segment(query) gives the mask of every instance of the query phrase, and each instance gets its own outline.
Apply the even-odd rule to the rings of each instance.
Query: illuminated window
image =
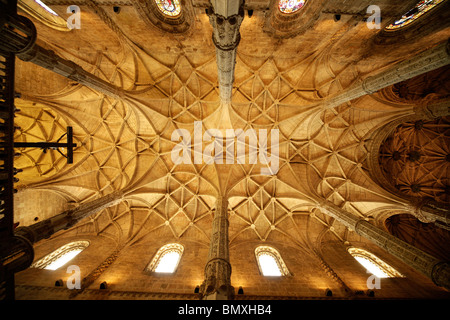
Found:
[[[151,262],[146,269],[153,272],[162,273],[171,273],[175,272],[184,250],[184,248],[181,244],[171,243],[173,244],[168,244],[160,248]]]
[[[364,266],[369,273],[373,274],[379,278],[404,277],[399,272],[389,265],[374,255],[367,251],[362,249],[356,248],[349,248],[348,251],[362,266]]]
[[[181,8],[180,1],[178,0],[155,0],[155,2],[162,13],[168,16],[173,17],[178,16],[181,12]]]
[[[55,30],[68,32],[72,30],[67,27],[67,21],[61,17],[53,10],[47,5],[43,1],[39,0],[18,0],[17,3],[18,8],[31,16],[47,26]]]
[[[48,12],[56,16],[57,16],[59,15],[44,3],[40,0],[33,0],[37,3],[42,7]]]
[[[290,274],[283,260],[277,250],[271,247],[267,246],[260,246],[255,249],[255,253],[259,268],[261,273],[265,276],[285,276]]]
[[[61,267],[67,263],[86,248],[90,245],[88,241],[76,241],[65,245],[61,247],[56,250],[33,264],[31,267],[36,268],[51,270],[55,270]]]
[[[306,0],[280,0],[278,5],[279,9],[281,12],[286,14],[293,13],[301,9],[305,4]]]
[[[429,11],[435,7],[446,0],[423,0],[418,3],[410,10],[392,24],[386,27],[387,30],[394,30],[405,26],[410,24]]]

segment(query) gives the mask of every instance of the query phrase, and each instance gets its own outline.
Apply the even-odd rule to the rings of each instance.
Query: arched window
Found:
[[[371,253],[362,249],[353,247],[348,249],[348,251],[361,265],[365,267],[368,272],[373,274],[379,278],[403,277],[399,272],[389,265]]]
[[[157,5],[160,11],[165,15],[172,17],[178,16],[181,12],[181,8],[180,1],[178,0],[154,0]]]
[[[44,3],[40,0],[33,0],[37,3],[48,12],[52,14],[53,15],[57,16],[59,15]]]
[[[306,0],[280,0],[278,5],[279,9],[282,13],[288,14],[293,13],[301,9],[305,4]]]
[[[393,30],[398,29],[407,25],[413,22],[426,13],[435,7],[446,0],[423,0],[418,3],[412,9],[407,12],[398,20],[397,20],[392,24],[386,27],[386,30]]]
[[[149,265],[146,269],[152,272],[163,273],[173,273],[176,269],[183,253],[184,249],[182,245],[176,243],[173,243],[162,246],[158,251]]]
[[[285,276],[290,274],[281,256],[277,250],[271,247],[267,246],[258,246],[255,250],[256,259],[258,263],[259,271],[265,276]]]
[[[31,265],[31,267],[36,268],[51,270],[55,270],[64,265],[89,246],[89,241],[76,241],[67,244],[59,248]]]

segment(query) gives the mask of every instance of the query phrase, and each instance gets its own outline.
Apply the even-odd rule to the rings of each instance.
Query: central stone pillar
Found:
[[[228,217],[228,199],[224,197],[218,197],[216,201],[215,213],[212,225],[212,231],[208,261],[205,267],[205,279],[200,288],[200,294],[202,299],[207,300],[230,300],[234,299],[234,289],[231,285],[231,266],[229,260],[229,249],[228,228],[229,224]]]
[[[212,39],[216,49],[216,56],[218,72],[219,92],[221,102],[227,104],[231,103],[232,91],[234,79],[234,74],[236,59],[236,50],[240,40],[240,34],[239,29],[244,17],[243,3],[239,0],[229,0],[227,1],[213,1],[212,6],[208,10],[208,14],[210,22],[213,27],[213,32]]]

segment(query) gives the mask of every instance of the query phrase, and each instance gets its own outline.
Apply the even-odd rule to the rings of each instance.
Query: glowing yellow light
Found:
[[[175,252],[169,252],[162,257],[156,269],[155,268],[155,272],[168,273],[173,273],[178,263],[178,261],[180,257],[179,253]]]
[[[275,260],[275,258],[269,255],[261,254],[259,257],[260,267],[261,265],[261,270],[264,276],[281,276],[282,274]]]
[[[44,268],[44,269],[51,270],[55,270],[64,265],[69,261],[72,259],[82,251],[82,249],[78,249],[67,252],[60,257]]]
[[[355,257],[356,260],[367,269],[368,272],[374,275],[379,278],[387,278],[390,276],[388,275],[380,269],[380,268],[370,261],[364,258],[360,257]]]

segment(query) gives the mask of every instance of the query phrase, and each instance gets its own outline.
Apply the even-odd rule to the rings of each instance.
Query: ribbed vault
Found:
[[[330,109],[324,109],[322,102],[365,78],[421,51],[424,44],[434,44],[447,40],[449,29],[406,48],[394,47],[386,50],[366,41],[377,33],[367,28],[357,15],[344,15],[341,22],[334,21],[331,12],[336,11],[337,3],[323,4],[322,11],[306,13],[311,21],[311,29],[299,35],[296,29],[288,40],[257,29],[270,19],[260,12],[244,20],[241,27],[241,41],[237,50],[232,102],[228,105],[220,104],[216,57],[211,37],[212,29],[202,8],[195,11],[195,32],[171,34],[149,26],[131,5],[125,5],[118,15],[100,1],[89,1],[89,5],[80,5],[85,14],[82,29],[73,31],[77,38],[54,32],[35,20],[40,42],[62,57],[75,62],[91,73],[123,90],[121,98],[115,99],[85,86],[70,82],[61,90],[51,91],[52,83],[43,81],[44,94],[37,94],[30,83],[19,83],[17,89],[23,96],[18,102],[16,141],[56,140],[69,125],[73,127],[76,144],[74,163],[70,165],[54,151],[29,150],[17,159],[17,167],[25,169],[18,176],[17,188],[43,190],[68,197],[78,204],[118,191],[124,194],[122,202],[82,221],[75,227],[77,233],[104,236],[119,244],[136,245],[164,229],[175,239],[188,239],[209,246],[215,199],[220,195],[228,196],[230,217],[229,238],[232,247],[249,240],[284,243],[285,241],[314,256],[324,241],[332,240],[347,244],[362,239],[318,209],[318,202],[328,201],[367,221],[375,221],[384,214],[381,208],[404,209],[408,204],[372,181],[367,165],[369,134],[394,119],[410,114],[414,103],[393,103],[381,92],[359,98]],[[399,127],[385,143],[380,154],[380,164],[400,190],[417,180],[430,181],[430,186],[421,189],[421,195],[448,202],[448,120],[443,119],[430,123],[424,123],[419,136],[411,123]],[[186,129],[192,138],[196,121],[201,121],[203,131],[207,129],[279,130],[279,169],[276,175],[261,175],[263,164],[172,163],[171,152],[178,142],[171,139],[175,129]],[[420,158],[425,163],[411,167],[406,156],[407,145],[420,147],[428,155]],[[65,4],[53,0],[53,8],[63,15]],[[26,63],[18,61],[18,71],[27,74]],[[392,10],[400,13],[405,5],[389,5]],[[393,232],[403,232],[392,224],[387,227]],[[445,158],[447,162],[439,166],[434,162]],[[397,160],[394,152],[403,152]],[[354,4],[355,13],[362,6]],[[202,153],[206,147],[205,141],[201,147]],[[410,86],[413,95],[417,90]]]

